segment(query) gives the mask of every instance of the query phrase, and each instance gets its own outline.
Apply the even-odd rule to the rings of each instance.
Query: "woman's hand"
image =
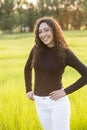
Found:
[[[66,94],[64,90],[65,89],[59,89],[61,90],[56,90],[50,93],[49,95],[52,100],[56,100],[62,97],[66,96]]]
[[[27,94],[27,96],[30,100],[34,100],[34,92],[33,91],[29,91]]]

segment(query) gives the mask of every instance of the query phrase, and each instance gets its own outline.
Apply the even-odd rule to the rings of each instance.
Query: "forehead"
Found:
[[[42,22],[39,27],[39,30],[42,30],[46,28],[51,28],[46,22]]]

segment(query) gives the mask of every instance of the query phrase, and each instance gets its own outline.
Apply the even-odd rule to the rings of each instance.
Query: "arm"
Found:
[[[25,65],[24,71],[25,85],[26,89],[26,93],[29,93],[27,92],[32,91],[32,67],[33,67],[32,63],[33,53],[33,49],[32,49],[29,56],[27,61]]]
[[[80,73],[81,77],[74,83],[68,87],[63,90],[67,93],[66,94],[74,93],[73,92],[79,89],[85,85],[86,83],[87,85],[87,67],[73,54],[68,48],[66,51],[66,65],[68,65],[72,67],[77,71]]]
[[[87,67],[81,62],[80,61],[69,49],[66,49],[66,58],[65,62],[66,66],[68,65],[72,67],[76,70],[81,74],[81,77],[74,83],[68,87],[64,89],[57,90],[50,93],[49,95],[51,99],[56,100],[59,98],[63,97],[69,94],[74,92],[75,91],[79,89],[86,84],[87,84]]]

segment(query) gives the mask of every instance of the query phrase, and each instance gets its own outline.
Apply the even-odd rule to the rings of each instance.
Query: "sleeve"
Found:
[[[33,67],[32,63],[33,53],[33,48],[30,53],[27,61],[24,68],[24,77],[25,81],[26,93],[29,91],[32,91],[32,67]]]
[[[71,50],[67,49],[66,52],[66,65],[67,65],[74,68],[75,70],[79,72],[81,76],[78,80],[68,87],[64,89],[67,95],[74,92],[75,91],[79,89],[85,85],[87,84],[87,68],[74,54]]]

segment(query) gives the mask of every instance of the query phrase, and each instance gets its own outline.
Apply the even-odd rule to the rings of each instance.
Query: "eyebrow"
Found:
[[[50,28],[46,27],[42,29],[38,29],[38,31],[44,30],[47,29],[52,30]]]

